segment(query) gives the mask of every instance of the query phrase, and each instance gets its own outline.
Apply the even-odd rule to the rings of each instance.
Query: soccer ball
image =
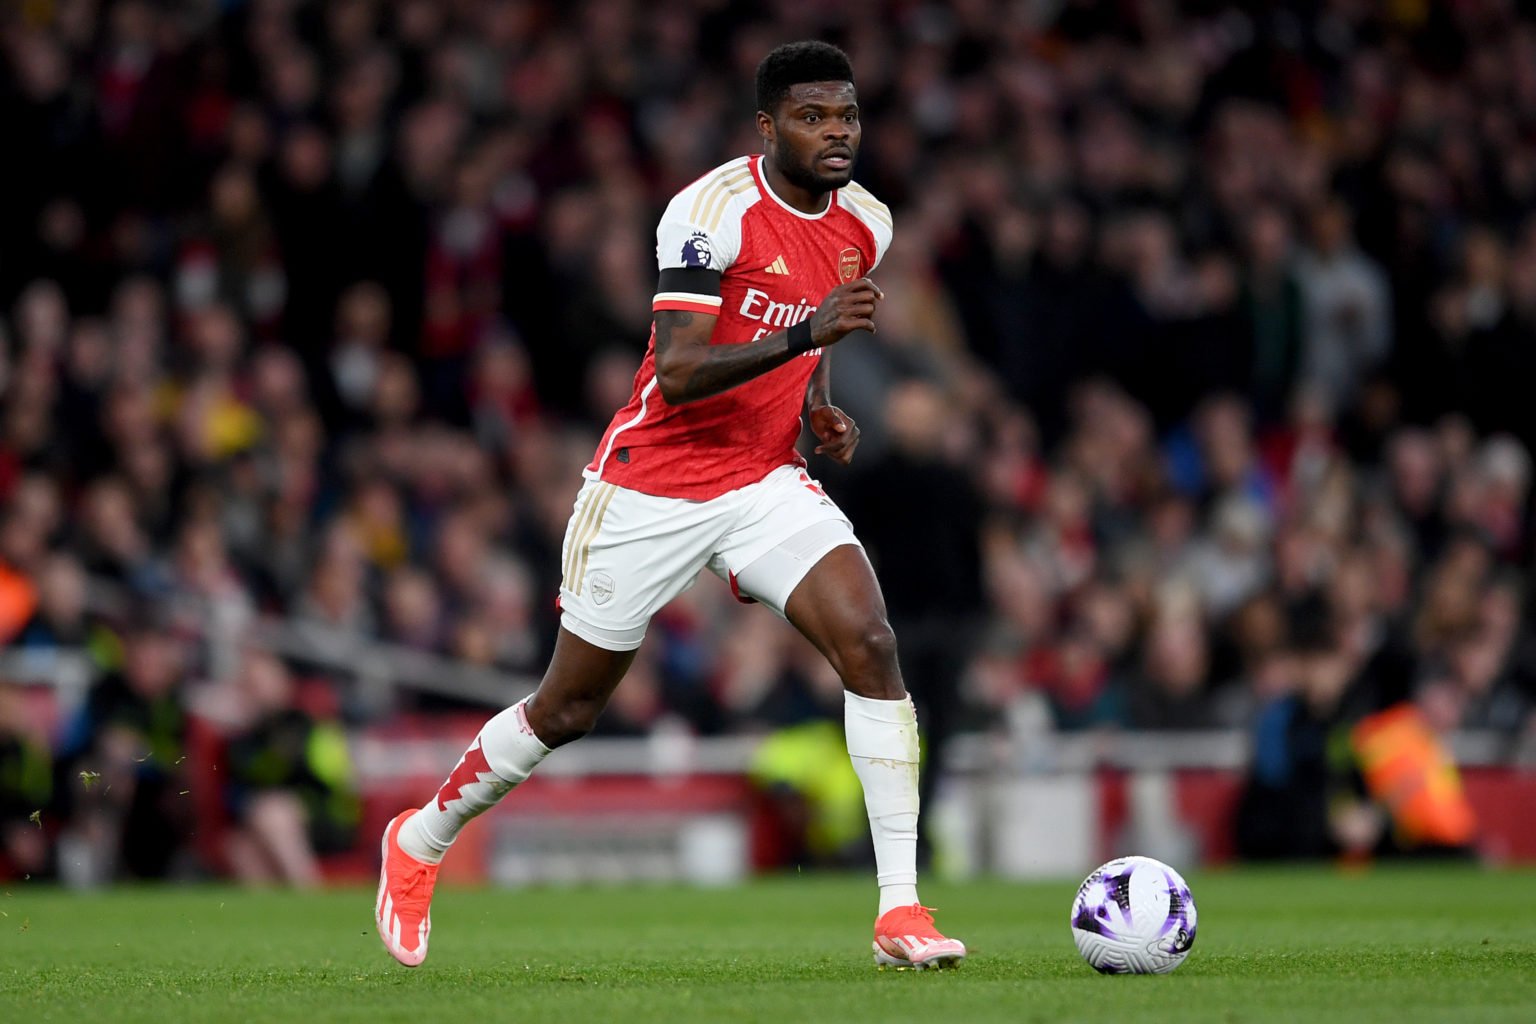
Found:
[[[1148,857],[1132,856],[1113,860],[1092,871],[1080,886],[1072,907],[1071,926],[1074,940],[1082,957],[1100,973],[1169,973],[1185,960],[1196,936],[1196,908],[1188,885],[1173,868]]]

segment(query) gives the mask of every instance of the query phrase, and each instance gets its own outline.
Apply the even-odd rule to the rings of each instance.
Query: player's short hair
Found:
[[[851,59],[840,48],[828,43],[813,40],[783,44],[768,54],[758,66],[756,74],[756,96],[759,110],[771,114],[787,96],[792,86],[797,84],[829,81],[853,83]]]

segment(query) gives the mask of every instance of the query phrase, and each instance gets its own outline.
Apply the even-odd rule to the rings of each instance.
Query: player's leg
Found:
[[[880,913],[918,902],[916,860],[919,748],[915,711],[903,685],[896,654],[896,638],[888,623],[883,598],[863,549],[851,542],[829,550],[818,559],[795,588],[785,604],[785,617],[817,647],[837,672],[845,687],[845,727],[849,754],[863,787],[872,830],[880,889]]]
[[[873,838],[880,902],[873,946],[876,962],[882,966],[941,967],[957,965],[966,955],[964,944],[941,934],[916,894],[919,807],[919,740],[915,710],[903,684],[897,658],[896,639],[888,621],[884,599],[866,554],[851,541],[828,551],[818,559],[790,595],[785,605],[785,616],[828,658],[845,685],[845,730],[850,759],[862,785]]]
[[[393,819],[385,831],[376,920],[386,947],[402,963],[414,967],[425,959],[430,925],[430,903],[439,863],[462,829],[527,778],[552,749],[581,737],[591,728],[632,663],[652,614],[693,582],[723,528],[710,529],[711,504],[659,498],[592,481],[579,494],[566,536],[561,594],[562,618],[553,659],[535,693],[490,719],[430,801]]]
[[[788,619],[828,658],[845,685],[845,727],[851,761],[863,787],[876,854],[881,906],[876,930],[877,958],[884,963],[920,966],[952,964],[964,956],[963,944],[940,935],[918,901],[916,882],[919,759],[916,717],[904,687],[896,655],[896,644],[876,577],[846,518],[802,469],[786,469],[764,481],[759,498],[726,541],[711,568],[729,577],[737,592],[752,597]]]
[[[589,642],[562,626],[559,631],[553,657],[535,693],[497,714],[487,722],[433,798],[401,827],[399,841],[407,853],[428,863],[439,863],[462,829],[527,778],[552,750],[588,733],[635,658],[635,649],[609,650]]]
[[[382,842],[382,861],[375,916],[379,934],[389,952],[402,964],[415,967],[425,960],[431,926],[430,906],[439,865],[460,832],[469,822],[492,807],[532,773],[553,748],[587,733],[634,659],[634,649],[611,651],[597,646],[561,627],[552,659],[536,693],[489,719],[436,793],[423,807],[401,813],[388,824]]]

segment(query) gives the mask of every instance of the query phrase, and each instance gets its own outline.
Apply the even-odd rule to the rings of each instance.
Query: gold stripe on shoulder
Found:
[[[706,203],[706,198],[715,195],[725,182],[733,180],[745,172],[750,178],[750,168],[744,165],[735,166],[728,164],[715,173],[701,185],[691,210],[690,219],[693,223],[699,223],[699,217]]]
[[[742,185],[752,180],[750,171],[744,169],[742,173],[723,179],[712,185],[706,196],[701,196],[702,204],[701,209],[695,213],[693,222],[710,230],[714,230],[710,225],[711,219],[715,217],[717,212]]]
[[[855,196],[866,204],[888,213],[890,208],[857,182],[850,181],[848,185],[844,186],[845,191]]]
[[[849,186],[844,188],[850,193],[845,196],[850,205],[867,214],[872,218],[879,221],[889,228],[893,227],[893,219],[889,209],[886,205],[873,198],[869,193],[859,190],[861,194],[853,192]]]
[[[696,199],[690,218],[692,223],[702,224],[708,216],[708,212],[722,196],[739,183],[751,180],[750,171],[742,175],[721,179],[710,184]]]
[[[706,196],[711,195],[725,173],[717,172],[700,184],[689,216],[690,222],[697,223],[701,208]]]
[[[717,201],[713,201],[706,210],[702,225],[707,230],[713,232],[718,230],[731,200],[735,196],[745,194],[754,187],[752,176],[748,173],[745,177],[728,182],[724,190],[718,194]]]
[[[890,217],[868,207],[860,204],[857,209],[867,215],[869,219],[882,225],[889,230],[894,230],[894,225]]]

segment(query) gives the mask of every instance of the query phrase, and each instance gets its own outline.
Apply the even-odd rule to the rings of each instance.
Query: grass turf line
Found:
[[[0,894],[0,1021],[43,1021],[368,1021],[514,1020],[521,1022],[880,1022],[1233,1021],[1373,1022],[1536,1021],[1536,873],[1437,868],[1342,874],[1326,869],[1248,870],[1192,877],[1201,926],[1191,959],[1170,977],[1100,977],[1078,960],[1066,922],[1076,883],[926,885],[924,899],[940,908],[940,925],[970,944],[973,956],[958,972],[876,972],[867,951],[875,891],[866,878],[801,876],[717,892],[655,887],[443,891],[435,903],[432,956],[414,972],[393,964],[373,933],[371,892],[253,893],[221,888],[142,888],[86,895],[15,884]]]

